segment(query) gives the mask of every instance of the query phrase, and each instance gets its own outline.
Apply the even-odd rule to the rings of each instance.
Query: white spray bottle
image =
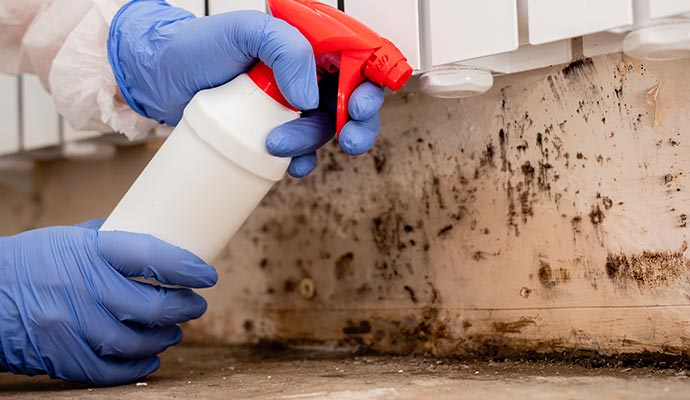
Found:
[[[108,231],[118,230],[149,234],[190,251],[207,262],[213,261],[275,183],[282,179],[291,159],[274,157],[265,150],[265,140],[272,129],[301,116],[281,95],[271,69],[259,62],[248,74],[243,74],[223,86],[198,92],[186,108],[181,121],[104,223],[101,230]],[[390,42],[359,22],[334,8],[314,0],[267,0],[272,15],[294,25],[312,44],[317,60],[328,60],[328,65],[317,65],[320,71],[340,70],[336,128],[338,133],[348,120],[347,105],[352,91],[366,79],[395,91],[400,89],[413,73],[402,53]]]

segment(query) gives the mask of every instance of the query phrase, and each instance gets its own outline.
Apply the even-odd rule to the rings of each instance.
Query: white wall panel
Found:
[[[346,0],[345,5],[345,12],[367,25],[384,37],[392,41],[403,53],[408,59],[409,64],[416,70],[421,69],[419,10],[419,0]]]
[[[63,138],[65,142],[72,142],[87,139],[95,138],[101,136],[102,134],[101,132],[88,130],[76,130],[63,118],[61,118],[62,130],[63,134]]]
[[[568,63],[572,61],[572,51],[571,40],[563,40],[535,46],[531,45],[524,45],[515,51],[464,61],[463,64],[481,67],[488,69],[494,72],[506,74],[511,73],[516,73],[555,65]]]
[[[583,52],[586,57],[594,57],[600,55],[622,52],[623,50],[623,40],[626,34],[621,34],[609,32],[601,32],[594,34],[584,36],[583,41]]]
[[[622,26],[633,24],[632,0],[527,0],[529,31],[529,40],[531,44],[540,44],[598,32]]]
[[[19,108],[18,85],[18,79],[14,76],[0,75],[0,156],[17,152],[20,148],[19,123]]]
[[[635,15],[636,23],[639,19],[660,18],[667,17],[683,13],[690,12],[690,0],[634,0],[635,10]]]
[[[52,98],[42,86],[38,78],[34,75],[23,75],[22,80],[22,109],[23,141],[22,146],[24,150],[33,150],[50,146],[55,146],[60,144],[59,130],[59,117],[54,105]]]
[[[205,16],[205,0],[167,0],[172,6],[183,8],[193,13],[198,17]]]
[[[441,0],[427,0],[424,4],[425,19],[423,27],[424,45],[429,47],[425,51],[430,65],[440,65],[515,50],[519,47],[518,36],[517,11],[516,0],[493,0],[473,1]],[[389,18],[394,21],[392,14]]]
[[[327,4],[335,8],[338,8],[338,1],[336,0],[319,0],[319,1]]]
[[[212,15],[227,12],[241,10],[256,10],[264,12],[266,11],[265,0],[209,0],[209,14]]]

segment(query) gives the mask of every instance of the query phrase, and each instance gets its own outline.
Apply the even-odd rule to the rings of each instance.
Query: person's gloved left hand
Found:
[[[310,44],[298,30],[283,21],[257,11],[240,11],[199,18],[182,9],[173,7],[161,0],[141,0],[128,2],[118,12],[112,21],[108,44],[108,56],[120,90],[127,103],[138,113],[166,124],[174,126],[180,121],[184,108],[198,91],[223,85],[251,68],[259,59],[273,69],[278,85],[286,99],[296,108],[304,111],[303,117],[275,129],[267,139],[267,148],[273,155],[293,158],[288,171],[294,177],[304,177],[316,167],[316,150],[333,138],[335,129],[334,107],[336,94],[332,85],[322,84],[320,98],[313,52]],[[351,121],[343,128],[339,140],[341,148],[348,154],[355,155],[363,153],[371,148],[380,128],[378,112],[383,102],[383,89],[370,82],[365,82],[353,94],[349,103]]]
[[[193,254],[148,235],[120,232],[98,232],[101,221],[92,221],[76,227],[51,227],[26,232],[13,236],[0,238],[0,372],[8,371],[26,375],[47,374],[54,378],[98,385],[112,385],[130,382],[156,370],[161,362],[156,355],[182,339],[182,333],[177,324],[200,317],[208,306],[203,298],[189,289],[168,289],[133,281],[127,277],[153,277],[162,283],[196,288],[213,286],[217,279],[216,271]]]

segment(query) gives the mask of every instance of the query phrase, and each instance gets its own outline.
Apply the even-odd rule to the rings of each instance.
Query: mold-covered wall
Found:
[[[222,342],[253,341],[263,339],[332,346],[366,346],[380,351],[453,353],[500,348],[547,351],[575,348],[608,352],[675,351],[686,349],[690,340],[690,286],[686,261],[690,186],[690,132],[690,61],[645,65],[619,55],[580,61],[570,65],[497,78],[494,89],[480,97],[461,100],[436,100],[413,92],[389,97],[382,111],[383,128],[375,149],[362,157],[348,158],[333,145],[321,151],[319,172],[303,180],[285,179],[269,195],[216,263],[222,277],[218,287],[204,292],[210,304],[207,316],[187,327],[187,340]],[[1,211],[3,233],[53,223],[69,223],[108,212],[154,151],[137,147],[121,151],[116,160],[94,164],[56,162],[39,165],[34,193],[15,193],[3,188]]]

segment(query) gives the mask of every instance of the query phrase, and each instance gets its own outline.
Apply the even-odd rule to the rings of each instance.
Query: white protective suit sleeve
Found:
[[[116,99],[118,91],[116,82],[107,58],[106,45],[111,21],[116,12],[128,0],[0,0],[0,74],[35,73],[51,94],[57,109],[75,129],[122,132],[132,139],[141,138],[157,126],[157,122],[140,115],[123,102]]]

